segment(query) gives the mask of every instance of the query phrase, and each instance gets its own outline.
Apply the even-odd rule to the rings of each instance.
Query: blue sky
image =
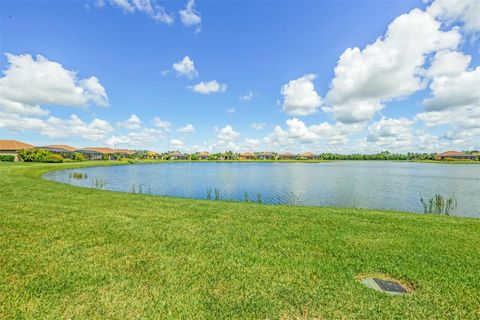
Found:
[[[419,1],[224,1],[157,1],[114,0],[110,1],[1,1],[0,62],[3,73],[0,83],[0,138],[21,140],[37,145],[65,143],[78,147],[109,146],[162,151],[177,149],[184,151],[260,150],[333,152],[420,151],[443,151],[447,149],[480,149],[480,79],[478,30],[479,1],[438,1],[426,3]]]

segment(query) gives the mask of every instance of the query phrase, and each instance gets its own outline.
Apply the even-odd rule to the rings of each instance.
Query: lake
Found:
[[[92,167],[49,172],[44,176],[47,179],[79,186],[118,191],[201,199],[214,199],[218,197],[222,200],[251,201],[273,204],[348,207],[416,212],[424,212],[419,197],[427,198],[437,193],[447,196],[455,195],[458,205],[452,215],[480,217],[480,164],[446,164],[382,161],[336,161],[323,163],[217,162],[188,162]],[[73,173],[86,173],[86,177],[77,178],[73,177]]]

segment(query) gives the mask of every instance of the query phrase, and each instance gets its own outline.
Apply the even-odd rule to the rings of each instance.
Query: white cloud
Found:
[[[414,137],[412,129],[412,125],[414,124],[414,121],[406,118],[399,118],[397,119],[383,117],[378,121],[369,126],[368,130],[367,141],[376,143],[376,144],[388,147],[391,147],[401,145],[410,145]]]
[[[174,147],[183,147],[185,145],[183,141],[178,139],[172,139],[171,141],[170,139],[170,144]]]
[[[224,128],[220,129],[216,127],[215,126],[215,130],[219,139],[224,140],[231,141],[229,140],[234,140],[240,137],[240,133],[236,132],[232,127],[231,125],[226,125]]]
[[[461,73],[466,70],[471,61],[471,57],[462,53],[463,52],[442,50],[436,53],[432,61],[430,68],[426,72],[426,76],[431,78],[435,77],[446,76],[455,76]]]
[[[74,107],[86,107],[90,102],[102,106],[108,105],[108,98],[105,90],[96,77],[92,77],[85,79],[79,79],[74,71],[66,70],[61,64],[51,61],[40,55],[37,55],[35,60],[30,54],[19,55],[15,55],[7,53],[8,68],[3,71],[4,75],[0,80],[0,90],[2,93],[0,99],[0,110],[11,114],[45,116],[50,112],[42,109],[40,105],[56,105]]]
[[[476,0],[459,0],[455,1],[451,0],[435,0],[427,10],[427,12],[438,19],[444,21],[448,24],[451,24],[455,22],[459,22],[463,23],[463,28],[467,33],[480,31],[480,1]]]
[[[432,93],[432,97],[424,100],[424,104],[428,110],[438,111],[456,107],[475,106],[480,108],[480,67],[477,67],[475,70],[462,72],[455,76],[440,76],[434,78],[430,86]]]
[[[165,121],[158,117],[154,117],[153,122],[153,123],[155,127],[163,130],[167,132],[169,132],[171,129],[171,123],[167,121]]]
[[[97,141],[106,138],[107,135],[113,131],[112,127],[107,121],[96,118],[89,123],[86,123],[74,114],[69,117],[71,118],[63,119],[51,116],[44,120],[38,118],[12,114],[9,114],[0,112],[0,129],[3,129],[14,132],[24,131],[37,132],[42,135],[52,138],[81,137],[85,139]]]
[[[251,124],[251,127],[255,129],[256,130],[260,130],[264,128],[266,124],[267,123],[261,122],[263,123],[255,123],[255,122]]]
[[[191,134],[195,132],[195,129],[193,125],[191,124],[187,124],[186,126],[179,128],[175,131],[186,134]]]
[[[305,116],[315,113],[322,102],[321,98],[315,90],[313,81],[317,76],[313,74],[307,74],[297,79],[290,81],[282,87],[281,92],[284,98],[282,109],[285,113],[292,115]]]
[[[250,90],[251,91],[248,91],[244,94],[239,96],[239,99],[243,101],[249,101],[253,99],[254,97],[258,95],[258,94]]]
[[[135,114],[131,114],[129,118],[125,121],[121,122],[120,121],[117,125],[121,127],[124,127],[128,129],[139,129],[141,126],[141,122],[140,118],[136,115]]]
[[[254,139],[249,138],[245,139],[244,145],[246,149],[255,149],[259,147],[262,143],[262,141],[258,139]]]
[[[327,112],[331,112],[336,120],[347,123],[359,122],[371,119],[375,113],[383,108],[383,103],[399,98],[408,96],[417,91],[425,88],[427,83],[422,79],[421,75],[426,56],[430,53],[445,49],[455,49],[461,40],[461,36],[458,30],[442,31],[441,24],[426,12],[418,9],[414,9],[408,13],[400,15],[389,26],[386,34],[362,50],[357,47],[347,49],[340,57],[335,70],[335,76],[332,80],[331,87],[326,97],[327,106],[323,110]]]
[[[172,67],[176,72],[178,77],[179,76],[184,76],[191,79],[198,76],[198,73],[194,65],[194,61],[189,58],[189,56],[185,56],[182,60],[178,62],[173,64]]]
[[[165,8],[157,4],[156,1],[148,0],[110,0],[109,3],[113,6],[122,9],[126,13],[143,12],[149,17],[156,21],[164,23],[169,25],[173,24],[174,20],[172,15],[166,12]],[[101,4],[105,3],[104,1],[101,1]],[[103,5],[97,6],[99,7],[103,7]]]
[[[225,111],[228,113],[235,113],[236,111],[236,109],[234,108],[229,108]]]
[[[200,30],[200,25],[202,20],[200,14],[195,8],[195,1],[193,0],[189,0],[186,5],[185,9],[179,11],[180,18],[182,23],[186,26],[191,26],[198,25],[196,30],[197,34]]]
[[[286,121],[287,128],[283,130],[280,126],[276,126],[273,132],[265,138],[265,142],[270,146],[277,146],[292,145],[296,143],[322,143],[332,145],[345,144],[348,140],[348,136],[362,131],[365,127],[362,123],[352,124],[348,124],[338,123],[332,124],[325,122],[319,124],[308,126],[303,122],[295,117]]]
[[[222,84],[218,83],[215,79],[210,81],[204,82],[203,81],[197,84],[192,87],[190,87],[192,91],[202,94],[207,95],[211,93],[224,92],[227,88],[226,84]]]

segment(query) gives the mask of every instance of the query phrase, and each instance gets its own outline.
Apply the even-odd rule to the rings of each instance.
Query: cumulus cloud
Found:
[[[191,124],[187,124],[186,126],[179,128],[175,131],[185,134],[191,134],[195,132],[195,129],[193,125]]]
[[[227,87],[225,84],[221,84],[219,83],[215,80],[210,80],[212,81],[203,82],[203,81],[189,88],[193,91],[202,94],[207,95],[211,93],[223,92],[226,91]]]
[[[231,125],[226,125],[225,127],[220,129],[216,127],[215,126],[215,130],[219,139],[229,141],[234,140],[240,137],[240,133],[236,132]]]
[[[457,1],[447,0],[435,0],[427,10],[427,12],[438,19],[444,21],[448,24],[459,22],[463,24],[463,29],[468,33],[480,31],[480,1],[476,0],[461,0]]]
[[[394,99],[408,96],[417,91],[425,88],[427,84],[421,76],[423,66],[428,54],[445,49],[455,49],[462,38],[457,28],[447,31],[442,31],[441,24],[426,12],[418,9],[414,9],[408,13],[400,15],[389,25],[385,35],[363,49],[357,47],[347,49],[340,57],[335,68],[335,75],[331,83],[331,87],[326,96],[326,106],[322,110],[332,113],[334,119],[346,123],[351,123],[369,120],[380,110],[384,107],[384,103]]]
[[[176,72],[177,76],[184,76],[191,79],[198,76],[198,72],[195,68],[194,63],[195,62],[188,57],[190,56],[185,56],[182,60],[173,64],[172,67]]]
[[[353,134],[361,132],[365,127],[362,123],[354,124],[347,124],[339,123],[331,124],[327,122],[323,122],[319,124],[308,126],[302,121],[297,118],[293,118],[286,121],[286,130],[279,126],[276,126],[273,132],[265,138],[266,144],[276,146],[292,145],[296,143],[324,143],[330,145],[344,144],[348,141],[348,137]]]
[[[254,97],[258,95],[258,94],[250,90],[251,91],[248,91],[244,94],[239,96],[239,99],[243,101],[249,101],[253,99]]]
[[[255,123],[250,124],[252,125],[250,126],[256,130],[260,130],[264,128],[266,124],[266,123],[263,122],[259,123],[253,122]]]
[[[244,144],[245,149],[250,149],[250,150],[258,148],[262,143],[262,141],[258,139],[246,138]]]
[[[126,121],[120,122],[116,125],[129,129],[139,129],[141,126],[141,122],[140,118],[136,115],[135,114],[131,114],[129,118]]]
[[[157,1],[153,0],[111,0],[107,2],[113,6],[120,9],[126,13],[142,12],[154,20],[163,23],[170,25],[174,22],[173,16],[166,11],[164,7],[159,5]],[[102,0],[97,1],[97,7],[103,7],[106,1]]]
[[[0,112],[0,129],[3,129],[14,132],[24,131],[37,132],[42,135],[52,138],[81,137],[85,139],[97,141],[106,138],[113,130],[112,126],[105,120],[96,118],[88,123],[83,121],[75,114],[71,115],[70,118],[64,119],[51,116],[46,119],[42,119],[33,117],[11,114],[4,113]]]
[[[315,90],[313,82],[317,75],[312,74],[307,74],[297,79],[290,81],[282,87],[281,92],[284,99],[282,110],[289,115],[306,116],[315,113],[318,109],[322,102],[321,98]]]
[[[369,126],[368,130],[367,141],[372,142],[379,146],[390,148],[406,147],[411,145],[415,136],[412,130],[412,126],[415,121],[405,118],[397,118],[399,119],[381,117],[383,118]]]
[[[182,23],[186,26],[197,26],[196,30],[197,34],[201,29],[200,30],[201,21],[202,21],[200,13],[195,9],[195,1],[193,0],[189,0],[186,5],[185,9],[179,11],[180,18]]]
[[[461,73],[466,70],[471,61],[471,57],[461,52],[455,51],[442,50],[436,53],[431,63],[430,68],[426,72],[426,76],[430,78],[438,77],[443,76],[455,76]]]
[[[416,115],[417,119],[425,123],[426,126],[431,128],[442,126],[446,126],[447,130],[443,138],[453,143],[465,146],[478,146],[478,141],[480,141],[480,92],[479,88],[480,80],[480,66],[473,69],[468,68],[471,61],[471,57],[459,52],[451,51],[453,52],[440,52],[436,54],[429,70],[426,71],[426,75],[433,78],[430,85],[431,96],[423,101],[426,111]]]
[[[161,129],[167,132],[169,132],[171,129],[171,123],[167,121],[165,121],[158,117],[154,117],[153,122],[154,127]]]
[[[428,110],[444,110],[448,108],[471,106],[475,106],[480,107],[480,67],[478,67],[471,71],[466,71],[462,72],[457,75],[435,77],[430,86],[432,97],[424,100],[424,104]]]
[[[96,77],[92,77],[84,79],[79,79],[74,71],[65,69],[61,64],[51,61],[41,55],[37,55],[34,59],[30,54],[16,55],[6,53],[8,64],[7,69],[3,70],[4,75],[0,80],[0,111],[8,112],[13,114],[43,116],[47,115],[49,112],[41,107],[43,105],[55,105],[73,107],[84,107],[91,103],[103,106],[108,105],[108,97],[105,90]]]
[[[175,147],[179,148],[177,147],[182,147],[184,146],[184,142],[182,140],[176,139],[171,139],[170,142],[171,146]]]

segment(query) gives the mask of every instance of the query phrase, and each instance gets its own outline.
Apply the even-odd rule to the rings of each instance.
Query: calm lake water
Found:
[[[215,198],[217,189],[221,200],[256,201],[260,196],[263,203],[297,205],[350,207],[418,212],[423,212],[419,197],[427,198],[436,193],[448,196],[454,194],[458,202],[458,207],[454,210],[453,215],[480,217],[480,165],[438,164],[378,161],[339,161],[324,163],[242,163],[188,162],[84,168],[50,172],[45,175],[47,179],[79,186],[97,188],[118,191],[143,193],[200,199]],[[86,173],[86,178],[73,178],[72,173]]]

